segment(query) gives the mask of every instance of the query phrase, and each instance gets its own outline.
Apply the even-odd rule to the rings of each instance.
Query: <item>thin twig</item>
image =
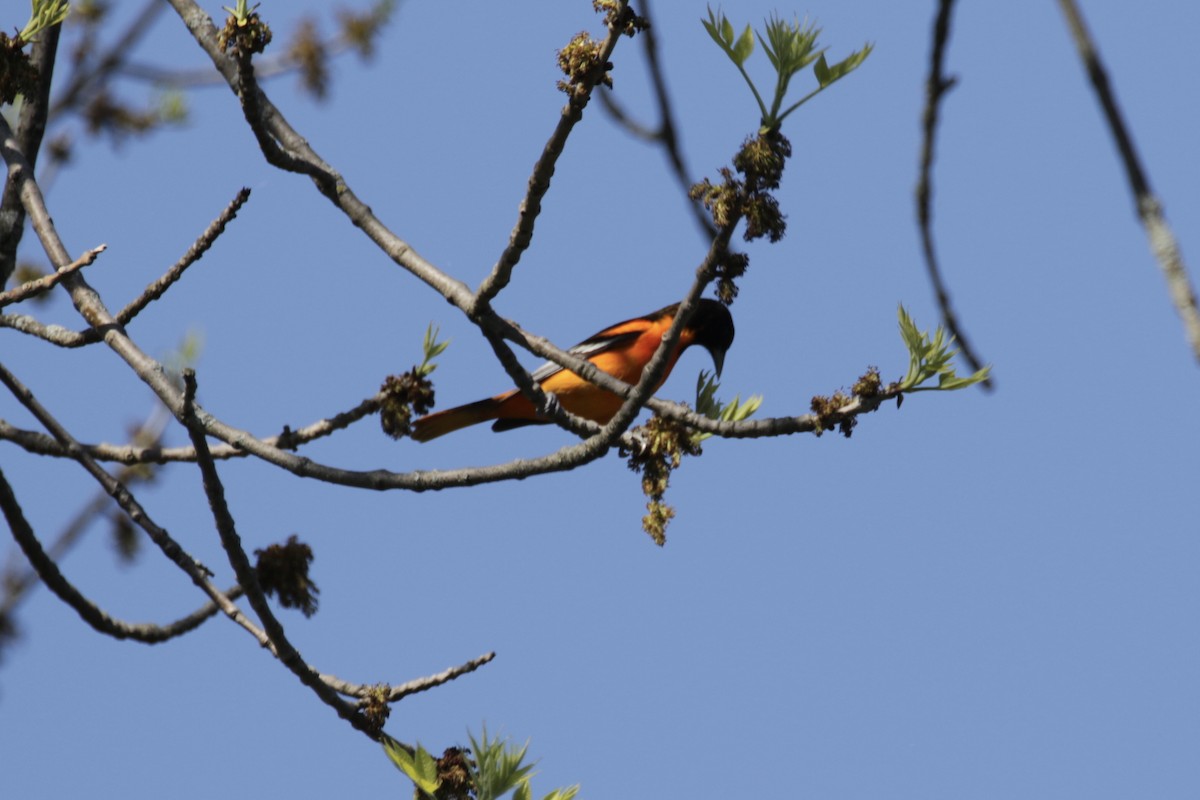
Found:
[[[605,73],[601,70],[591,82],[569,93],[569,100],[562,110],[556,127],[536,164],[528,182],[526,194],[518,209],[518,219],[510,235],[509,242],[491,271],[478,288],[470,313],[489,304],[510,281],[513,270],[532,240],[536,220],[541,210],[542,199],[549,190],[556,163],[564,149],[571,132],[583,113],[599,80]],[[597,59],[600,64],[607,63],[623,33],[619,24],[612,24]],[[611,19],[622,19],[630,0],[622,0],[619,10],[612,12]]]
[[[495,652],[489,652],[464,664],[450,668],[438,674],[414,680],[392,688],[388,698],[389,702],[396,702],[407,696],[428,690],[444,684],[472,672],[491,661],[495,658]]]
[[[662,140],[662,130],[649,127],[636,119],[615,98],[612,91],[598,93],[598,95],[602,106],[611,117],[632,136],[651,144],[660,144]]]
[[[215,602],[210,602],[193,613],[165,626],[148,623],[131,623],[113,617],[85,596],[63,576],[57,565],[45,552],[24,515],[11,487],[0,469],[0,505],[14,538],[44,584],[96,631],[119,640],[127,639],[147,644],[157,644],[188,633],[216,614],[219,610]],[[224,595],[234,599],[241,593],[240,587],[235,586]]]
[[[920,159],[920,175],[915,194],[918,221],[926,266],[946,328],[957,341],[960,352],[973,372],[983,368],[983,363],[975,354],[954,312],[936,253],[932,227],[933,162],[941,104],[945,94],[954,86],[956,80],[945,76],[943,70],[945,50],[950,36],[950,20],[955,0],[940,0],[934,26],[929,71],[926,83],[926,103],[923,114],[923,138]],[[988,390],[995,388],[990,376],[981,383]]]
[[[282,625],[274,614],[259,584],[256,571],[242,545],[234,520],[225,500],[223,486],[209,452],[204,429],[195,416],[196,377],[194,370],[186,369],[183,375],[185,388],[182,418],[197,454],[203,485],[217,529],[230,564],[271,642],[274,654],[299,680],[354,727],[374,739],[380,735],[356,708],[342,699],[303,658],[289,640]]]
[[[400,685],[391,687],[386,699],[388,703],[397,702],[407,696],[439,686],[472,672],[493,660],[497,654],[490,652],[463,664],[452,667],[440,673],[406,682]],[[322,680],[331,688],[343,695],[362,699],[372,695],[377,687],[373,685],[349,683],[331,675],[321,675]]]
[[[249,188],[243,187],[231,202],[191,246],[179,261],[174,264],[164,275],[146,287],[142,294],[130,303],[116,315],[117,322],[124,327],[150,303],[160,298],[172,284],[180,278],[186,269],[200,259],[224,231],[227,224],[233,220],[242,206],[248,201],[251,192]]]
[[[45,324],[31,316],[23,314],[0,314],[0,327],[12,329],[41,339],[51,344],[68,349],[77,348],[96,343],[98,339],[96,334],[73,331],[56,324]]]
[[[1121,159],[1134,197],[1136,212],[1146,231],[1151,247],[1166,280],[1171,298],[1182,321],[1195,358],[1200,362],[1200,308],[1177,241],[1165,218],[1161,203],[1154,193],[1133,142],[1131,134],[1118,105],[1105,68],[1076,3],[1072,0],[1058,0],[1078,51],[1101,106]]]
[[[67,265],[44,277],[29,281],[0,294],[0,308],[12,304],[18,303],[47,291],[58,283],[67,275],[75,271],[91,265],[99,255],[107,249],[106,245],[102,244],[85,252],[84,255]]]

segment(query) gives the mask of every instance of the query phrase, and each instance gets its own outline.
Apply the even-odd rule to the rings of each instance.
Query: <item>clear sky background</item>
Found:
[[[440,752],[486,722],[541,757],[535,792],[580,781],[585,797],[1187,798],[1200,794],[1199,374],[1139,225],[1120,165],[1055,3],[960,3],[947,63],[960,82],[945,102],[936,175],[936,236],[956,307],[981,356],[993,365],[997,391],[916,395],[862,419],[854,435],[710,442],[674,476],[668,499],[679,511],[661,550],[642,532],[640,482],[615,455],[572,473],[440,494],[368,493],[301,480],[254,460],[222,464],[228,499],[250,549],[298,534],[315,549],[320,613],[281,612],[295,644],[316,667],[352,681],[400,683],[496,650],[492,665],[395,707],[387,731]],[[190,331],[201,331],[200,401],[227,422],[267,436],[348,409],[419,359],[420,336],[432,320],[452,342],[435,376],[440,408],[490,395],[510,385],[481,336],[451,307],[376,250],[303,179],[266,166],[229,90],[191,92],[189,124],[117,147],[84,143],[47,193],[59,231],[72,251],[109,244],[87,278],[117,308],[174,261],[243,184],[254,197],[212,251],[129,329],[146,351],[165,355]],[[381,754],[230,623],[216,619],[182,640],[152,647],[101,638],[43,589],[19,609],[23,636],[0,667],[0,792],[6,797],[410,796],[411,787]],[[773,10],[816,17],[834,59],[871,40],[877,48],[861,69],[786,121],[795,152],[779,195],[790,229],[780,245],[751,244],[722,393],[763,394],[762,416],[807,413],[810,397],[848,386],[871,364],[891,381],[907,367],[894,316],[902,301],[925,328],[939,321],[919,251],[912,201],[933,4],[867,2],[725,3],[735,24],[758,23]],[[504,247],[531,169],[563,106],[554,54],[579,29],[602,30],[584,0],[521,4],[406,1],[382,39],[375,62],[336,61],[332,97],[321,105],[301,96],[290,76],[267,84],[281,110],[391,228],[448,273],[476,286]],[[683,297],[706,247],[661,152],[631,138],[593,104],[566,146],[531,247],[496,308],[561,345]],[[1200,271],[1200,75],[1193,55],[1200,5],[1159,1],[1083,4],[1149,172],[1194,271]],[[714,176],[759,121],[749,90],[700,26],[704,2],[657,2],[653,10],[686,155],[694,177]],[[81,440],[117,442],[157,401],[109,350],[59,351],[8,330],[0,332],[2,359]],[[484,426],[424,445],[385,438],[373,417],[305,451],[328,464],[398,470],[490,464],[549,452],[571,439],[554,427],[495,435]],[[122,619],[170,621],[204,599],[148,542],[136,566],[119,565],[102,524],[61,564],[68,578]],[[39,536],[50,540],[96,488],[75,463],[34,458],[0,442],[0,461]],[[194,466],[176,464],[137,494],[153,517],[232,584]],[[137,59],[200,67],[209,63],[173,14],[163,14]],[[653,115],[640,43],[624,39],[614,55],[616,96],[645,120]],[[706,354],[687,353],[660,395],[688,401]],[[266,2],[261,9],[283,41],[307,4]],[[63,295],[35,313],[74,328],[80,323]],[[9,395],[0,397],[0,416],[24,428],[37,426]],[[759,51],[750,71],[766,82],[769,68]],[[24,23],[7,7],[5,28]]]

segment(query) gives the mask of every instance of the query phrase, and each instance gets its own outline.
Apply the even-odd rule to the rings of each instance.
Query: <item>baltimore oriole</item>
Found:
[[[603,330],[570,349],[572,354],[585,358],[598,368],[629,384],[636,384],[670,326],[679,307],[678,302],[643,316],[624,321]],[[532,403],[516,388],[497,396],[427,415],[415,421],[411,438],[423,442],[484,421],[495,420],[492,430],[500,431],[549,422],[536,414]],[[545,392],[554,394],[565,410],[604,425],[617,413],[623,401],[618,395],[606,391],[553,363],[547,363],[531,374]],[[723,365],[724,355],[734,339],[733,319],[727,308],[715,300],[701,299],[669,360],[663,376],[664,382],[684,349],[695,344],[703,346],[711,354],[718,376]]]

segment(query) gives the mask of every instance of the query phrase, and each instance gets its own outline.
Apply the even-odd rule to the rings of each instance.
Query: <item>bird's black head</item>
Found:
[[[727,307],[718,301],[706,298],[700,300],[688,326],[694,333],[691,343],[703,346],[710,354],[713,359],[717,376],[721,375],[725,354],[733,342],[735,332],[732,316]]]

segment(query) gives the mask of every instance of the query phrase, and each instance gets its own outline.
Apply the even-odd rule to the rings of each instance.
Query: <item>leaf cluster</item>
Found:
[[[451,340],[440,342],[436,339],[441,329],[430,323],[425,333],[422,344],[423,361],[416,369],[417,374],[423,377],[429,376],[438,366],[433,360],[442,354],[449,347]]]
[[[716,395],[720,385],[714,374],[703,370],[699,373],[696,389],[696,411],[710,419],[733,422],[749,419],[759,409],[763,400],[762,395],[751,395],[744,403],[740,399],[740,395],[735,395],[732,401],[726,404],[719,400]],[[692,436],[694,442],[698,443],[712,436],[712,434],[698,431],[693,431]]]
[[[511,792],[513,800],[532,800],[532,781],[535,763],[526,763],[529,742],[519,747],[502,737],[489,738],[485,725],[479,740],[469,733],[471,758],[460,748],[448,748],[441,759],[436,759],[419,744],[411,751],[386,735],[381,739],[385,751],[394,764],[414,782],[416,800],[431,798],[437,800],[498,800]],[[542,800],[573,800],[581,787],[575,786],[556,789],[545,795]]]
[[[947,339],[944,327],[939,325],[931,339],[927,331],[920,331],[902,304],[898,310],[900,332],[909,354],[909,369],[899,385],[899,389],[904,392],[948,390],[961,389],[986,380],[990,372],[990,366],[984,367],[970,376],[962,377],[957,376],[954,367],[950,362],[959,351],[950,349],[954,342],[953,336]],[[924,386],[920,385],[936,376],[938,380],[937,386]]]
[[[17,37],[24,42],[33,42],[41,31],[63,22],[70,12],[70,6],[68,0],[31,0],[31,17],[29,21]]]
[[[825,56],[826,48],[820,47],[818,41],[821,29],[805,20],[788,22],[773,14],[765,23],[764,33],[755,32],[748,24],[738,36],[732,24],[724,14],[709,7],[707,20],[701,20],[709,35],[735,65],[748,85],[760,109],[762,130],[777,131],[785,118],[805,103],[862,64],[874,47],[870,43],[831,66]],[[769,107],[744,66],[755,49],[756,38],[777,74],[771,102]],[[811,64],[817,87],[785,109],[783,107],[792,78]]]

